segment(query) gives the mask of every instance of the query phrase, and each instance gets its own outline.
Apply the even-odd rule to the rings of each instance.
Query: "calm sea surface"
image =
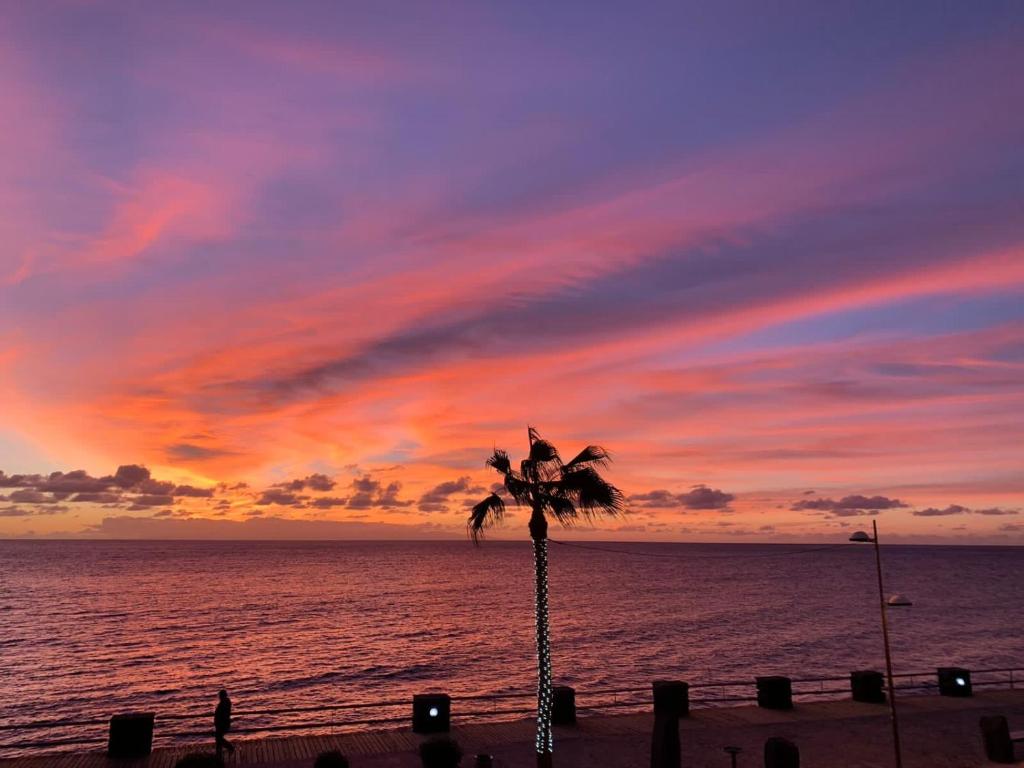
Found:
[[[241,727],[316,720],[318,715],[244,715],[248,711],[366,701],[406,700],[414,693],[438,688],[454,695],[531,690],[534,674],[532,555],[529,543],[407,542],[402,543],[24,542],[0,541],[0,726],[45,718],[102,719],[117,711],[147,709],[162,714],[202,713],[202,720],[162,722],[160,736],[205,728],[219,687],[230,688]],[[850,545],[827,549],[782,545],[595,544],[630,551],[633,555],[552,545],[550,577],[555,677],[579,690],[647,684],[654,678],[749,679],[755,674],[827,675],[883,665],[872,547]],[[914,607],[891,611],[893,651],[898,672],[961,664],[974,668],[1024,665],[1024,548],[891,546],[884,549],[887,591],[907,593]],[[29,741],[103,733],[103,727],[81,725],[42,731],[0,730],[0,754],[14,754]],[[341,711],[318,717],[335,721],[358,716]]]

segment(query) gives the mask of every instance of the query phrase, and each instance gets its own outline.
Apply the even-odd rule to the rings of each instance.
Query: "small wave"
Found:
[[[345,673],[338,671],[332,671],[316,675],[279,680],[264,686],[263,690],[268,691],[283,691],[294,690],[318,685],[347,677]]]

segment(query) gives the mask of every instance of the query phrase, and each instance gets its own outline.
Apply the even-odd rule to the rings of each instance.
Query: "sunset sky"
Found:
[[[604,445],[616,458],[607,475],[631,498],[627,517],[555,537],[698,541],[837,541],[875,519],[891,541],[1024,544],[1024,4],[1018,3],[584,3],[204,3],[0,2],[0,496],[0,536],[215,537],[463,537],[467,504],[485,496],[497,476],[482,464],[495,445],[522,457],[529,423],[570,456],[590,442]],[[519,511],[496,536],[525,538],[525,515]]]

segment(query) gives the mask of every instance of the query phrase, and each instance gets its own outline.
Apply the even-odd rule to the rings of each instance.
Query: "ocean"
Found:
[[[376,701],[407,701],[415,693],[437,689],[457,696],[532,690],[535,675],[532,552],[529,542],[312,542],[200,542],[0,541],[0,756],[39,750],[28,743],[104,735],[102,725],[72,725],[30,731],[2,727],[37,720],[103,721],[115,712],[139,710],[201,718],[159,723],[160,739],[181,740],[208,724],[219,688],[230,689],[240,724],[255,729],[296,722],[344,723],[348,710],[309,715],[244,715],[248,712]],[[808,546],[587,543],[586,548],[551,543],[550,592],[555,683],[574,685],[582,702],[587,690],[648,685],[652,679],[751,680],[755,675],[828,676],[866,668],[884,669],[873,552],[869,545]],[[1024,666],[1024,547],[884,546],[883,553],[887,592],[904,592],[915,604],[890,611],[893,657],[897,673],[954,665],[974,668]]]

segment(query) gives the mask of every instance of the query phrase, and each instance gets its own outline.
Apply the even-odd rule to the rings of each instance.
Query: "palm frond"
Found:
[[[545,440],[538,438],[531,443],[529,456],[530,460],[536,463],[556,462],[560,464],[560,457],[557,450],[553,444]]]
[[[552,495],[548,494],[541,494],[539,499],[546,511],[556,518],[560,524],[567,527],[572,525],[579,516],[576,506],[573,500],[565,496]]]
[[[611,461],[611,454],[600,446],[590,445],[585,448],[571,460],[565,464],[563,468],[567,471],[580,466],[588,466],[603,467],[608,465]]]
[[[530,500],[531,485],[525,481],[514,472],[509,472],[505,477],[504,486],[507,492],[517,504],[528,505]]]
[[[625,497],[619,489],[602,478],[592,466],[583,466],[563,474],[558,486],[558,495],[570,498],[576,505],[578,512],[588,519],[603,514],[614,516],[621,514],[625,508]]]
[[[504,475],[508,475],[511,471],[511,462],[507,452],[501,449],[495,448],[492,456],[486,460],[485,465],[492,467]]]
[[[504,501],[496,493],[492,493],[486,498],[472,507],[467,523],[468,530],[475,544],[483,535],[484,529],[501,522],[504,516],[505,508]]]

